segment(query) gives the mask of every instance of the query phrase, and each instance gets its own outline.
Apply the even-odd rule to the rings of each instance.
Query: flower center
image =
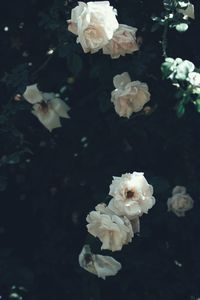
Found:
[[[130,190],[131,191],[127,191],[126,196],[128,199],[132,198],[134,196],[134,192]]]

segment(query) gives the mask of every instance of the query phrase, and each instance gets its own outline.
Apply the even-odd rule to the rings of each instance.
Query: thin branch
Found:
[[[168,22],[166,22],[164,26],[164,29],[162,37],[162,47],[163,55],[166,59],[167,56],[167,52],[166,54],[167,48],[167,40],[168,26]]]
[[[33,72],[32,77],[34,77],[45,68],[51,59],[52,59],[53,55],[53,54],[49,56],[40,67]]]

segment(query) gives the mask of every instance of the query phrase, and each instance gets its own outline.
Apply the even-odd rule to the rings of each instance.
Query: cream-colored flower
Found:
[[[120,24],[118,29],[115,32],[112,39],[110,40],[108,44],[103,47],[103,53],[106,54],[111,55],[111,58],[115,59],[120,57],[121,54],[121,56],[125,56],[126,54],[130,54],[138,50],[139,50],[139,48],[136,39],[136,34],[137,28],[136,28],[122,24]]]
[[[132,241],[133,236],[133,232],[131,224],[129,220],[125,217],[121,218],[118,216],[110,212],[105,214],[100,211],[93,211],[88,214],[86,219],[89,224],[87,226],[88,232],[95,237],[98,237],[102,243],[101,249],[107,249],[112,251],[116,251],[121,250],[123,245],[127,244]]]
[[[115,87],[115,89],[111,94],[111,102],[113,102],[115,109],[116,113],[121,117],[125,117],[129,118],[132,114],[132,113],[141,111],[143,107],[150,99],[150,95],[147,84],[139,81],[131,81],[129,74],[125,71],[123,74],[117,75],[113,78],[113,82]]]
[[[118,22],[116,18],[117,13],[115,9],[110,5],[109,1],[97,1],[95,2],[86,2],[88,3],[81,2],[77,2],[80,4],[71,11],[71,18],[72,19],[68,20],[69,25],[68,30],[69,30],[79,36],[77,38],[77,43],[80,43],[85,53],[89,52],[94,53],[96,52],[108,43],[112,38],[115,31],[119,26]]]
[[[92,254],[89,245],[85,245],[79,255],[79,263],[81,267],[85,269],[85,270],[98,276],[99,278],[106,279],[107,276],[112,276],[116,275],[121,268],[121,264],[113,258],[109,256],[105,256],[96,254]]]
[[[37,87],[37,83],[33,85],[27,87],[23,95],[23,96],[29,103],[33,104],[33,108],[32,112],[45,127],[50,131],[51,131],[55,128],[61,127],[60,118],[70,118],[68,114],[69,110],[70,110],[69,106],[54,93],[44,93],[40,91]]]
[[[32,112],[38,119],[50,132],[55,128],[61,127],[60,118],[60,117],[65,118],[70,118],[68,114],[68,112],[70,109],[68,105],[63,101],[59,98],[55,97],[55,93],[43,93],[43,97],[44,101],[43,102],[34,104]],[[49,98],[48,99],[48,100],[45,99]]]
[[[187,17],[192,18],[190,19],[195,19],[195,14],[194,5],[190,3],[186,9],[179,8],[177,11]]]
[[[172,196],[172,197],[168,199],[167,203],[168,209],[168,211],[172,211],[176,216],[181,217],[185,216],[186,211],[192,209],[194,201],[193,200],[190,195],[182,193],[177,193],[173,195]]]
[[[37,86],[37,84],[33,84],[35,85],[31,85],[27,86],[25,91],[23,95],[23,96],[29,103],[34,104],[39,102],[43,100],[42,92],[40,92]]]
[[[144,213],[148,213],[148,210],[153,207],[155,203],[155,199],[153,196],[153,187],[150,185],[148,183],[144,176],[144,174],[139,172],[133,172],[132,174],[130,173],[123,174],[121,177],[114,177],[111,185],[110,186],[110,190],[109,194],[113,197],[109,203],[108,208],[118,215],[121,216],[126,216],[130,220],[142,215]]]

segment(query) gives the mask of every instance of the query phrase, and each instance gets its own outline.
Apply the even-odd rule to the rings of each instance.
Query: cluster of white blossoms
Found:
[[[139,81],[131,81],[130,75],[126,72],[123,73],[118,75],[116,75],[113,79],[113,83],[115,87],[115,89],[111,94],[111,101],[114,105],[115,110],[117,114],[121,117],[125,117],[130,118],[131,114],[135,112],[135,113],[141,111],[146,103],[150,100],[150,95],[149,90],[147,84]]]
[[[130,54],[139,49],[136,39],[136,35],[137,28],[136,28],[122,24],[119,24],[116,18],[117,12],[110,4],[109,1],[98,1],[94,2],[78,2],[78,6],[72,9],[71,15],[71,19],[67,21],[68,23],[68,30],[77,36],[77,43],[80,43],[85,53],[95,53],[101,49],[102,49],[104,54],[107,54],[111,56],[111,58],[115,59],[126,54]]]
[[[61,127],[60,117],[61,118],[70,118],[68,114],[69,109],[70,110],[69,106],[54,93],[44,93],[39,90],[36,83],[35,85],[31,85],[27,86],[23,96],[27,101],[33,105],[33,109],[32,112],[38,119],[50,132],[55,128]]]
[[[144,213],[148,213],[148,210],[152,208],[155,203],[155,199],[153,196],[153,188],[146,180],[143,173],[139,172],[125,173],[120,177],[114,177],[110,187],[109,195],[113,197],[108,204],[101,203],[96,206],[94,211],[91,211],[88,215],[86,219],[88,223],[87,226],[88,232],[95,237],[99,238],[102,244],[101,249],[103,250],[120,251],[123,246],[131,242],[134,236],[134,233],[140,232],[140,223],[139,219]],[[93,268],[94,261],[90,260],[90,265],[86,264],[85,269],[99,276],[97,270]],[[115,269],[116,261],[113,264],[113,274],[111,274],[111,270],[112,260],[109,260],[109,268],[108,272],[110,276],[115,275],[119,269]],[[79,264],[83,267],[83,263]]]
[[[186,211],[187,211],[193,208],[194,201],[193,200],[190,195],[186,193],[186,188],[182,186],[176,186],[172,191],[172,197],[169,198],[167,202],[168,210],[168,211],[172,211],[176,216],[181,217],[185,216]]]

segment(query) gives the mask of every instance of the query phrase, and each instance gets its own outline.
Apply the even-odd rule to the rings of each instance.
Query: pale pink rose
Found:
[[[109,203],[108,208],[115,213],[120,216],[126,216],[129,220],[133,220],[138,217],[139,217],[144,213],[148,213],[148,210],[152,208],[155,203],[155,199],[153,196],[153,186],[149,185],[143,174],[144,173],[135,172],[131,173],[133,174],[129,173],[124,174],[120,177],[114,177],[111,185],[110,186],[110,190],[109,194],[113,197]]]
[[[42,92],[40,92],[37,86],[37,84],[35,84],[27,86],[25,91],[23,95],[23,96],[29,103],[34,104],[39,102],[43,100]]]
[[[96,275],[100,278],[105,279],[109,276],[113,276],[116,275],[121,268],[121,264],[113,258],[109,256],[105,256],[92,253],[90,248],[89,245],[85,245],[79,255],[79,263],[81,267],[87,271]]]
[[[123,74],[117,75],[113,78],[113,82],[115,87],[115,89],[111,94],[111,102],[113,102],[115,109],[116,113],[121,117],[125,117],[129,118],[132,114],[132,113],[141,111],[144,106],[150,99],[150,95],[148,87],[146,83],[143,83],[139,81],[131,81],[129,74],[125,71]]]
[[[43,95],[43,102],[34,104],[32,112],[38,119],[50,132],[55,128],[61,127],[60,118],[70,118],[68,114],[68,112],[70,109],[68,105],[63,101],[59,98],[55,97],[55,93],[42,93]]]
[[[127,244],[132,241],[133,236],[133,232],[131,224],[129,220],[125,217],[121,218],[118,216],[110,213],[108,214],[103,213],[100,211],[93,211],[88,214],[86,219],[89,224],[87,226],[88,232],[95,237],[98,237],[102,243],[101,249],[107,249],[112,251],[116,251],[121,250],[123,245]]]
[[[168,211],[172,211],[176,216],[181,217],[185,216],[186,211],[187,211],[193,208],[194,201],[193,200],[189,194],[183,193],[174,193],[171,198],[169,198],[167,202],[168,210]]]
[[[94,2],[86,2],[88,3],[81,2],[77,2],[80,4],[72,10],[71,15],[71,19],[68,21],[69,25],[68,29],[72,32],[77,35],[77,43],[80,43],[85,53],[89,52],[94,53],[98,51],[111,40],[115,31],[119,26],[118,22],[116,18],[117,12],[113,8],[108,1],[98,1]]]
[[[121,54],[121,56],[125,56],[126,54],[130,54],[134,52],[139,50],[139,48],[136,39],[136,34],[137,28],[136,28],[122,24],[120,24],[118,29],[115,32],[112,39],[110,40],[108,44],[103,47],[103,53],[106,54],[111,55],[111,58],[115,59],[120,57]]]

